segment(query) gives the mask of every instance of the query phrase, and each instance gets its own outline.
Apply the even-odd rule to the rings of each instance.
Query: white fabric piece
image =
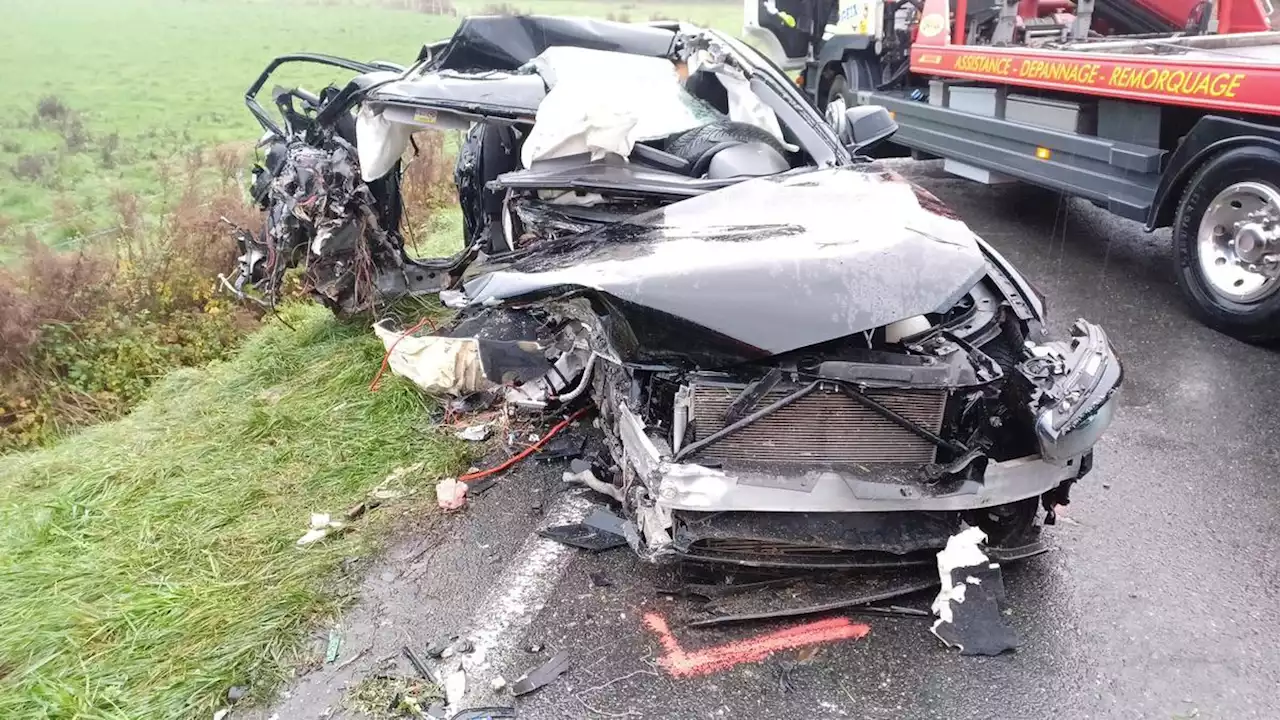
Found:
[[[705,124],[708,118],[698,116],[695,103],[681,85],[673,63],[665,59],[574,47],[551,47],[530,62],[551,88],[538,109],[534,126],[523,146],[522,161],[526,168],[539,160],[585,154],[598,161],[610,153],[627,158],[636,142],[660,138]]]
[[[692,54],[688,62],[690,75],[700,70],[712,72],[725,88],[729,106],[729,119],[736,122],[747,123],[767,131],[786,146],[781,127],[775,112],[769,107],[751,90],[749,81],[741,71],[725,64],[714,62],[709,52],[704,49]]]
[[[952,583],[952,571],[957,568],[972,567],[988,562],[988,557],[979,546],[987,540],[986,534],[978,527],[970,527],[949,538],[944,549],[936,554],[941,586],[940,591],[932,605],[932,610],[938,618],[932,628],[936,636],[938,627],[953,620],[951,603],[964,603],[966,582]]]
[[[409,145],[413,128],[406,124],[393,122],[385,118],[381,112],[375,112],[367,106],[361,106],[356,118],[356,131],[358,156],[362,178],[366,183],[376,180],[387,174],[402,156]]]
[[[409,379],[430,394],[460,397],[478,391],[496,386],[485,377],[477,340],[473,338],[453,338],[434,336],[412,336],[399,333],[378,324],[372,328],[388,350],[388,366],[396,374]]]

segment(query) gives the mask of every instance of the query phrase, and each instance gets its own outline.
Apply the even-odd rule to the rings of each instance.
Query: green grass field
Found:
[[[6,101],[0,112],[0,226],[16,224],[49,242],[60,243],[112,227],[114,198],[119,192],[137,193],[153,203],[164,199],[167,185],[161,164],[180,167],[183,154],[195,148],[254,141],[261,132],[242,104],[243,92],[272,57],[294,51],[316,51],[363,59],[413,60],[422,44],[449,36],[459,18],[392,8],[396,5],[418,5],[413,0],[0,0],[0,24],[4,29],[0,65]],[[499,9],[557,14],[606,16],[640,21],[672,16],[736,31],[742,20],[737,2],[691,3],[521,0],[511,3],[458,2],[459,15]],[[280,84],[305,83],[313,87],[345,78],[342,73],[299,70],[278,75]]]

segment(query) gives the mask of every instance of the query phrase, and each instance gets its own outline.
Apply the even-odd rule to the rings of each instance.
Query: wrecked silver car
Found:
[[[315,293],[338,312],[361,312],[390,297],[437,292],[459,315],[439,336],[410,336],[379,330],[401,342],[391,362],[434,393],[485,393],[533,413],[594,404],[609,460],[574,477],[619,503],[634,548],[649,560],[688,558],[764,567],[838,568],[927,564],[965,524],[983,529],[992,560],[1026,557],[1044,549],[1038,530],[1091,467],[1093,446],[1112,419],[1123,369],[1102,328],[1080,319],[1060,341],[1046,337],[1043,302],[1023,277],[930,194],[855,152],[893,132],[888,113],[864,107],[824,120],[765,58],[730,37],[677,23],[631,25],[563,18],[497,17],[465,19],[452,39],[430,48],[407,70],[310,55],[285,58],[341,64],[360,74],[343,89],[275,91],[286,124],[278,126],[254,100],[272,68],[251,88],[248,102],[269,132],[255,192],[268,217],[262,235],[240,234],[244,254],[233,287],[271,297],[286,266],[304,263]],[[465,128],[456,178],[465,219],[465,248],[452,258],[416,261],[405,254],[400,233],[399,166],[416,128]]]

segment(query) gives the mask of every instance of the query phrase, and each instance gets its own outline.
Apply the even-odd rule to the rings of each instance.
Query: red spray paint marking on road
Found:
[[[870,626],[852,622],[847,618],[840,617],[803,624],[745,640],[693,651],[685,651],[671,632],[665,619],[656,613],[649,613],[644,616],[644,625],[657,634],[665,652],[658,662],[672,677],[695,677],[725,670],[742,663],[757,662],[778,651],[848,639],[862,638],[870,632]]]

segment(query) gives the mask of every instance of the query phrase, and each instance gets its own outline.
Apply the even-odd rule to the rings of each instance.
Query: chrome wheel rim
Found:
[[[1197,237],[1199,264],[1209,290],[1215,295],[1235,303],[1256,303],[1280,290],[1280,212],[1280,190],[1267,183],[1250,181],[1233,184],[1222,191],[1213,199],[1201,220]]]

